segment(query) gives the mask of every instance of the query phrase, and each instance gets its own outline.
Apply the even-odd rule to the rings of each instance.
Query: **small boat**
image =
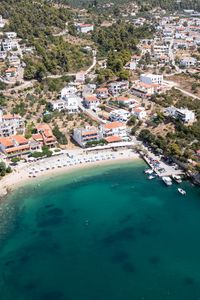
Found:
[[[186,191],[180,188],[178,188],[178,192],[182,194],[182,195],[186,195]]]
[[[149,178],[147,179],[151,180],[155,178],[157,176],[153,175],[151,175],[147,177]]]
[[[172,185],[172,181],[170,177],[166,176],[163,176],[162,179],[164,183],[168,186]]]
[[[147,169],[143,172],[146,174],[152,174],[154,171],[151,169]]]
[[[176,183],[181,183],[182,181],[181,176],[177,175],[172,175],[172,177]]]

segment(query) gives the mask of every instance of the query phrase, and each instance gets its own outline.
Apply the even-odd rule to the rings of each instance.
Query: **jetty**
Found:
[[[142,151],[140,151],[140,154],[143,159],[149,166],[159,177],[168,176],[180,175],[184,175],[185,174],[184,171],[179,168],[176,164],[174,165],[170,165],[161,160],[160,157],[159,157],[152,153],[148,151],[147,150],[147,154]]]

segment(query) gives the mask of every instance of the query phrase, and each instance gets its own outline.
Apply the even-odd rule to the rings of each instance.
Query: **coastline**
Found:
[[[0,181],[0,198],[2,199],[12,192],[21,187],[29,183],[37,183],[38,179],[43,181],[53,176],[58,176],[64,174],[68,174],[73,171],[87,169],[94,167],[98,167],[102,166],[118,164],[123,162],[124,163],[137,160],[141,160],[141,157],[136,153],[129,150],[124,150],[114,154],[117,156],[111,159],[107,159],[103,160],[78,164],[67,166],[59,167],[52,169],[45,170],[39,173],[34,177],[30,177],[28,172],[32,166],[32,168],[38,166],[38,162],[37,161],[33,163],[16,168],[13,172],[7,175],[2,179]],[[56,157],[52,157],[44,160],[44,165],[48,159],[49,164]],[[58,160],[60,161],[63,158],[60,156]]]

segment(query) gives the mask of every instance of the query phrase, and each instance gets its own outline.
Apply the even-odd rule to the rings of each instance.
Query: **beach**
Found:
[[[27,163],[21,163],[13,169],[12,173],[8,174],[0,180],[0,197],[4,197],[10,192],[16,189],[25,185],[30,182],[48,178],[49,177],[58,175],[63,173],[67,173],[74,170],[87,168],[94,167],[107,164],[118,164],[119,162],[140,159],[139,154],[135,153],[130,149],[125,150],[121,150],[117,151],[107,150],[103,152],[92,153],[84,151],[73,151],[73,154],[65,153],[36,161]]]

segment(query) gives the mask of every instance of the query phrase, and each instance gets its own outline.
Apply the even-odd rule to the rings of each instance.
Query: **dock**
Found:
[[[180,169],[175,169],[174,166],[171,166],[160,160],[157,156],[152,153],[148,152],[148,155],[145,155],[142,151],[140,154],[144,160],[149,166],[159,177],[168,176],[179,175],[183,175],[185,174],[184,171],[179,168]]]

